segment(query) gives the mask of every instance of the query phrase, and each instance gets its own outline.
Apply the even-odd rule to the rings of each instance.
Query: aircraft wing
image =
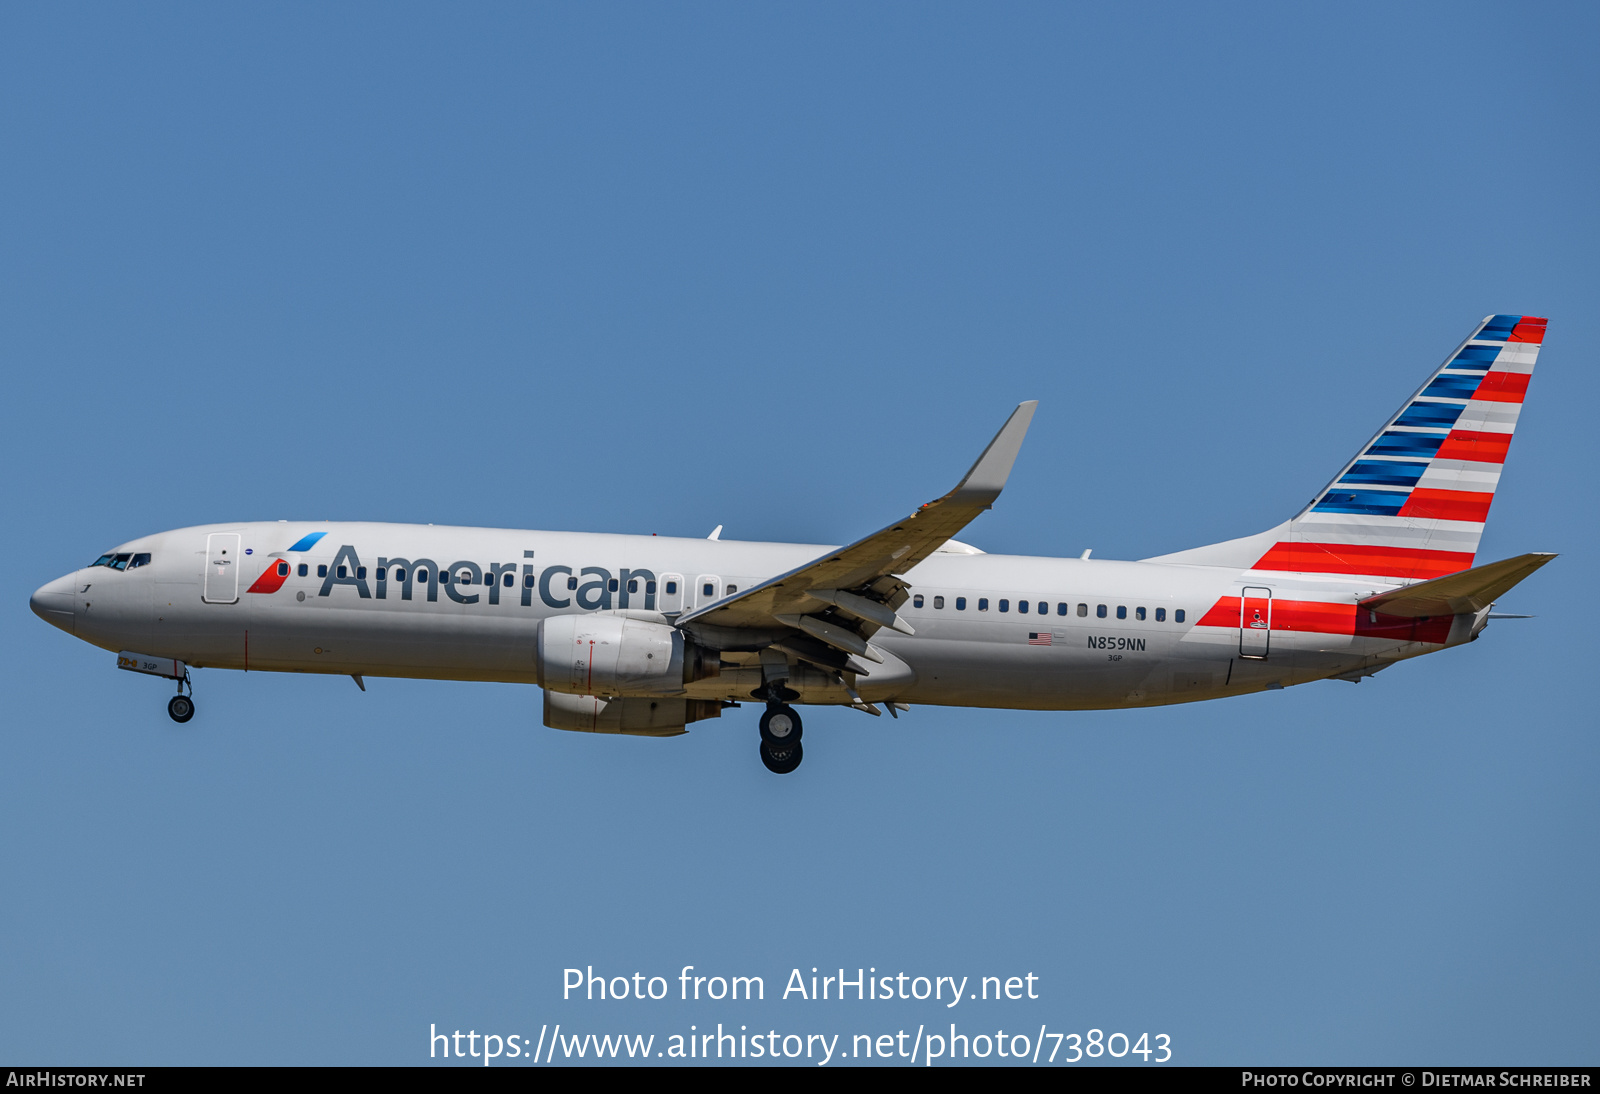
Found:
[[[841,655],[852,654],[874,661],[881,660],[866,642],[881,626],[913,633],[894,611],[907,599],[907,586],[900,576],[929,556],[992,504],[1002,491],[1038,403],[1030,400],[1020,404],[961,481],[950,492],[891,525],[849,545],[830,552],[794,570],[680,617],[677,626],[701,635],[714,647],[731,648],[744,644],[730,630],[766,632],[750,645],[784,644],[798,653],[819,643],[835,652],[836,667],[847,667]],[[784,635],[802,631],[814,642],[783,642]]]
[[[1418,583],[1361,600],[1362,607],[1385,614],[1412,618],[1472,613],[1486,608],[1511,588],[1557,556],[1553,553],[1529,553],[1443,577]]]

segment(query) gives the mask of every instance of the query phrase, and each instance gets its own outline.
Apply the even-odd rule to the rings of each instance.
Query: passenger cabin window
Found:
[[[1160,622],[1164,622],[1166,618],[1166,608],[1157,608],[1155,611],[1155,621]]]
[[[280,561],[276,567],[277,576],[286,577],[290,574],[290,567],[288,563]],[[380,576],[382,572],[380,569]]]
[[[655,594],[657,590],[657,583],[652,580],[646,582],[646,594],[651,595]],[[669,589],[669,591],[675,591],[675,583],[668,583],[673,586],[673,589]]]
[[[936,595],[933,599],[933,607],[936,609],[943,609],[945,605],[944,602],[945,598],[941,595]]]
[[[704,583],[702,587],[702,595],[708,597],[714,596],[715,588],[714,583]]]
[[[613,578],[608,581],[608,591],[615,593],[615,592],[619,591],[619,579]]]
[[[1029,602],[1025,600],[1019,600],[1018,602],[1017,609],[1020,614],[1027,614],[1029,610]]]
[[[989,611],[989,602],[988,598],[980,598],[978,602],[978,611]]]
[[[965,597],[957,597],[955,601],[955,607],[958,611],[967,609],[967,601]]]
[[[1069,613],[1069,607],[1067,603],[1062,602],[1057,604],[1057,612],[1058,616],[1067,616]]]
[[[1125,620],[1127,617],[1127,610],[1126,606],[1119,605],[1116,610],[1116,618],[1120,620]]]
[[[666,595],[675,595],[678,590],[678,583],[675,581],[667,581],[665,584],[665,591]]]
[[[363,566],[362,567],[358,567],[356,572],[358,580],[365,580],[367,576],[367,568]]]
[[[524,576],[524,587],[530,589],[536,587],[537,580],[535,574],[529,573]]]
[[[726,588],[726,595],[731,595],[737,591],[737,585],[730,584]]]
[[[344,565],[337,566],[337,576],[342,579],[347,576],[347,569]]]
[[[1009,612],[1010,602],[1008,599],[1000,599],[998,602],[998,612],[1005,613]]]
[[[576,590],[578,586],[578,579],[574,576],[568,576],[567,585],[568,590]]]
[[[308,564],[302,563],[297,566],[297,576],[304,577],[308,576]],[[401,578],[403,581],[403,572]]]
[[[328,569],[327,564],[319,564],[317,568],[317,577],[327,577]]]
[[[924,596],[921,594],[916,594],[913,598],[913,607],[920,609],[924,607]]]
[[[1076,613],[1078,617],[1086,617],[1088,613],[1088,605],[1085,603],[1079,603],[1077,606]]]
[[[514,586],[514,574],[510,572],[506,572],[503,576],[503,580],[502,583],[503,587],[510,588]]]
[[[1039,615],[1048,615],[1048,606],[1047,602],[1041,601],[1037,603],[1036,608]]]
[[[635,579],[630,579],[628,583],[628,593],[638,593],[638,581]]]
[[[1174,618],[1175,622],[1182,623],[1185,621],[1185,611],[1182,609],[1177,609],[1174,613]]]
[[[1104,604],[1099,604],[1096,608],[1096,617],[1103,619],[1107,617],[1107,606]]]
[[[1141,606],[1135,609],[1135,619],[1142,621],[1146,619],[1146,609]]]

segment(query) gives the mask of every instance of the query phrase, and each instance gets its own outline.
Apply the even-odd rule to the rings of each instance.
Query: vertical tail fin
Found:
[[[1486,318],[1429,379],[1298,516],[1263,535],[1165,556],[1160,561],[1239,565],[1260,570],[1359,575],[1409,581],[1435,578],[1471,568],[1546,327],[1545,318],[1498,314]]]

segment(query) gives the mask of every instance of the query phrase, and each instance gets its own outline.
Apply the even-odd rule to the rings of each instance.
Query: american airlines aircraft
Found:
[[[243,522],[186,528],[131,540],[33,593],[31,608],[50,624],[117,655],[117,667],[177,681],[168,712],[179,723],[194,716],[192,668],[349,674],[364,691],[367,676],[537,683],[543,690],[545,725],[564,730],[670,737],[747,700],[762,703],[760,757],[773,773],[793,772],[803,755],[798,704],[830,704],[897,717],[914,703],[1048,710],[1102,709],[1188,702],[1329,679],[1358,682],[1398,661],[1477,639],[1496,599],[1556,555],[1538,552],[1474,567],[1475,554],[1546,326],[1542,317],[1488,316],[1298,515],[1260,534],[1138,561],[990,555],[952,538],[1000,496],[1037,404],[1022,402],[954,490],[845,547],[708,539],[360,523]]]

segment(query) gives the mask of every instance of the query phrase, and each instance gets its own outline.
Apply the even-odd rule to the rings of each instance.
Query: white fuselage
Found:
[[[671,619],[816,559],[830,546],[389,524],[261,522],[194,527],[148,536],[117,548],[123,554],[149,554],[148,563],[130,569],[92,566],[61,578],[36,594],[57,626],[96,646],[182,660],[190,667],[538,683],[535,649],[540,620],[561,614],[619,612]],[[933,555],[904,575],[915,597],[899,609],[915,635],[880,630],[872,643],[888,657],[854,682],[863,700],[1032,709],[1093,709],[1193,701],[1365,671],[1473,638],[1484,614],[1428,621],[1357,621],[1356,600],[1393,585],[1363,578],[1237,570],[1229,567],[964,553],[953,547]],[[763,682],[758,653],[734,647],[724,651],[722,673],[672,692],[694,698],[748,701]],[[804,702],[852,702],[837,674],[798,671],[791,682]],[[302,552],[286,548],[315,532],[325,533]]]

